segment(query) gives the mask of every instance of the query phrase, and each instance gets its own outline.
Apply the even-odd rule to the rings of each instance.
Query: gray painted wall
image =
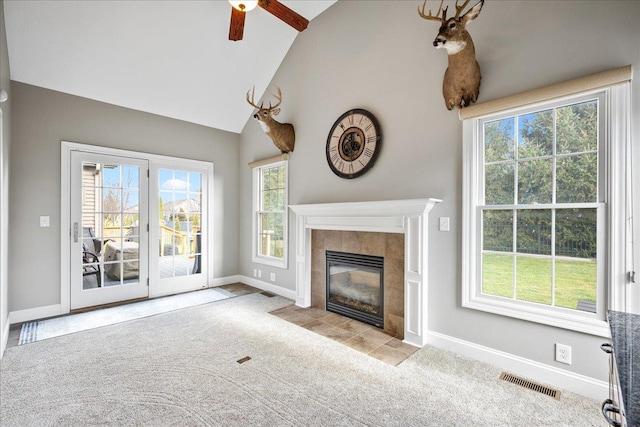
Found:
[[[51,305],[60,304],[60,217],[61,203],[60,180],[61,169],[60,144],[62,140],[163,155],[214,162],[214,272],[215,277],[234,275],[238,273],[238,191],[239,135],[90,100],[12,81],[12,133],[10,205],[11,226],[9,264],[9,310],[14,311]],[[50,215],[51,228],[39,228],[39,215]]]
[[[2,120],[1,126],[2,132],[0,139],[0,356],[1,358],[8,334],[8,274],[7,270],[8,260],[8,212],[9,190],[9,157],[11,137],[10,129],[11,113],[11,104],[10,75],[4,16],[3,1],[0,0],[0,89],[4,89],[9,94],[9,99],[0,105]]]
[[[416,12],[417,2],[377,1],[367,2],[341,1],[322,14],[298,37],[273,80],[282,88],[284,99],[279,120],[295,124],[297,141],[289,162],[290,204],[436,197],[445,200],[434,208],[430,225],[429,327],[432,331],[602,380],[607,380],[607,359],[599,349],[602,338],[468,309],[461,308],[461,229],[462,125],[455,111],[446,111],[441,93],[441,81],[448,62],[445,52],[433,48],[431,44],[437,33],[437,24],[420,18]],[[470,25],[483,76],[479,102],[486,101],[602,71],[632,64],[637,72],[640,68],[640,2],[636,1],[487,1],[478,19]],[[383,149],[374,168],[357,180],[341,180],[330,171],[325,158],[327,132],[341,113],[356,107],[366,108],[378,117],[384,133]],[[245,166],[248,162],[279,153],[252,119],[243,129],[240,159],[240,273],[252,277],[254,268],[262,269],[263,278],[275,271],[278,285],[288,289],[295,289],[293,214],[290,218],[289,269],[285,270],[254,264],[251,260],[251,171]],[[573,347],[573,364],[569,366],[554,362],[554,345],[557,341]],[[451,217],[452,232],[438,232],[436,219],[441,216]],[[640,85],[633,86],[633,106],[640,106]],[[640,135],[637,109],[633,114],[634,135]]]

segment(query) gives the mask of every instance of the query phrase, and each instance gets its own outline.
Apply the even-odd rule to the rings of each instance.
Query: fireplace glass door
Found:
[[[384,327],[383,306],[383,298],[384,258],[380,257],[331,251],[326,251],[327,310],[382,328]]]

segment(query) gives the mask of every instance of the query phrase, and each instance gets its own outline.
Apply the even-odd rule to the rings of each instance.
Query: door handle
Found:
[[[76,243],[78,242],[79,232],[78,222],[74,222],[73,227],[73,235],[74,243]]]

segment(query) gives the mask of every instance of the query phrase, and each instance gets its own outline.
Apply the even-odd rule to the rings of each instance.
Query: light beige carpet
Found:
[[[564,391],[560,401],[497,379],[501,370],[430,347],[423,348],[396,368],[267,313],[292,302],[283,298],[252,294],[7,349],[0,363],[0,426],[79,426],[102,425],[173,426],[559,426],[604,426],[597,402]],[[240,365],[237,361],[247,356],[252,359]]]

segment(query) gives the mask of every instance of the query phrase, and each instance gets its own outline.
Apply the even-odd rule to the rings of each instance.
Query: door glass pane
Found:
[[[135,283],[139,283],[139,219],[138,208],[140,173],[140,168],[136,166],[101,163],[84,161],[82,165],[82,258],[83,290]]]
[[[160,235],[158,245],[160,278],[169,278],[197,274],[201,272],[200,258],[201,254],[201,218],[201,204],[202,198],[201,191],[202,175],[198,173],[167,169],[159,169],[159,184]]]
[[[117,188],[121,187],[120,182],[120,166],[113,164],[97,164],[102,167],[97,171],[100,176],[103,186],[108,187],[113,187]]]

